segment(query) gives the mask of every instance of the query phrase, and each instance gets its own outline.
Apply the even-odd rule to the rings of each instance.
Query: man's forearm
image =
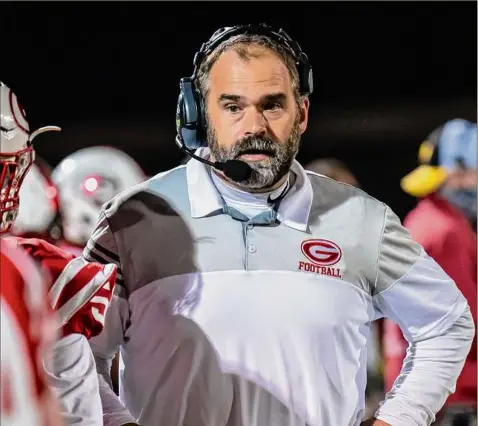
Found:
[[[117,426],[131,424],[136,424],[134,418],[123,405],[113,390],[110,374],[111,362],[107,362],[107,361],[96,356],[95,359],[97,368],[99,385],[101,401],[103,409],[103,418],[104,426]]]
[[[381,420],[375,419],[377,418],[373,418],[362,422],[361,426],[391,426],[391,425]]]
[[[457,379],[462,369],[471,346],[475,331],[472,317],[468,307],[454,325],[447,330],[443,335],[414,343],[409,347],[400,375],[395,382],[393,388],[386,396],[386,400],[376,413],[376,417],[393,426],[428,426],[434,421],[435,415],[442,407],[450,394],[454,392]]]
[[[65,425],[86,426],[102,424],[102,410],[97,376],[94,359],[89,345],[85,337],[79,334],[73,334],[58,340],[45,363],[45,370],[51,388],[61,404],[61,414]]]

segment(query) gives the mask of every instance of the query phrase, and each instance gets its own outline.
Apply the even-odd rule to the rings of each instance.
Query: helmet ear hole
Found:
[[[92,224],[92,221],[90,216],[88,215],[82,215],[81,217],[81,221],[89,225]]]

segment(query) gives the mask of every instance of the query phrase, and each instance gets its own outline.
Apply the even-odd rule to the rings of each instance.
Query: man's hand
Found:
[[[393,426],[389,424],[380,420],[373,418],[371,418],[361,423],[361,426]]]

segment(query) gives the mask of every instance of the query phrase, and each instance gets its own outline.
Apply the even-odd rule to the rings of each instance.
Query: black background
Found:
[[[15,91],[26,111],[32,128],[48,124],[61,125],[62,134],[51,134],[37,139],[36,151],[54,166],[65,156],[81,147],[111,143],[132,155],[150,175],[175,166],[183,158],[174,145],[174,118],[179,78],[191,74],[193,55],[218,27],[263,21],[283,28],[298,41],[313,65],[316,89],[312,97],[310,124],[298,159],[304,163],[321,156],[334,156],[346,161],[366,191],[389,204],[402,217],[415,203],[399,189],[399,179],[415,166],[417,146],[431,130],[445,121],[457,117],[476,120],[477,67],[476,2],[295,2],[0,2],[1,53],[0,78]]]

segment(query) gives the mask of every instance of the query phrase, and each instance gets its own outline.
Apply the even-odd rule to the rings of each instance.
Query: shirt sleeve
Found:
[[[66,426],[93,426],[102,424],[103,415],[94,358],[86,337],[80,334],[71,334],[61,339],[54,345],[53,349],[44,360],[44,367],[48,378],[48,382],[56,396],[61,403],[61,415]]]
[[[401,224],[397,216],[387,207],[385,213],[382,236],[379,249],[373,300],[377,315],[389,318],[396,323],[409,343],[408,353],[400,376],[406,374],[407,380],[397,380],[376,414],[378,418],[395,426],[427,426],[431,424],[437,411],[441,408],[454,388],[471,345],[474,329],[470,334],[469,323],[471,319],[467,302],[453,281],[419,244],[413,241],[409,233]],[[445,339],[451,334],[455,335],[456,350],[452,351]],[[454,326],[463,320],[468,326]]]
[[[104,325],[104,316],[110,302],[116,277],[116,264],[102,264],[86,261],[82,258],[76,258],[72,255],[45,241],[37,239],[31,239],[17,238],[17,244],[21,247],[41,266],[42,270],[48,278],[49,286],[48,296],[51,306],[56,313],[61,329],[61,335],[65,336],[69,334],[83,334],[87,339],[100,333]]]
[[[135,423],[135,419],[124,406],[114,392],[110,374],[112,361],[119,348],[124,342],[124,335],[129,319],[129,311],[127,298],[124,289],[124,283],[121,268],[121,264],[114,235],[110,227],[104,211],[102,211],[99,222],[82,255],[86,260],[104,263],[114,263],[117,267],[117,274],[115,290],[111,303],[106,313],[104,329],[100,334],[89,341],[94,357],[98,374],[99,390],[102,405],[104,426],[118,426],[128,423]]]

